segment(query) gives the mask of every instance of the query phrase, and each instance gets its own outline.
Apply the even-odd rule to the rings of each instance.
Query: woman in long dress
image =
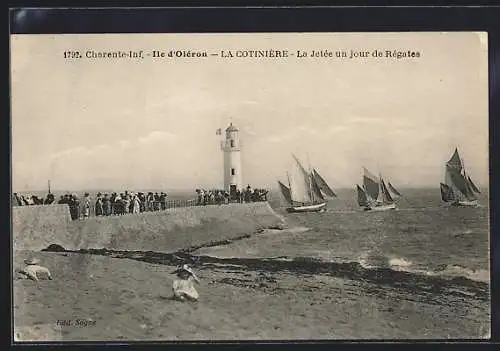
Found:
[[[123,209],[125,214],[131,213],[130,212],[130,207],[131,199],[129,194],[125,194],[124,198],[123,199]]]
[[[137,195],[136,196],[134,193],[132,202],[133,204],[133,208],[132,212],[135,213],[140,213],[140,201]]]
[[[191,268],[187,264],[173,272],[177,274],[178,279],[174,280],[173,285],[173,298],[182,301],[198,301],[199,295],[194,285],[195,283],[200,284],[200,282]]]
[[[104,212],[103,209],[103,202],[101,196],[103,194],[99,193],[98,192],[95,206],[95,215],[98,216],[102,216]]]
[[[90,200],[89,193],[85,193],[84,196],[84,201],[83,206],[84,206],[83,210],[83,214],[85,219],[89,217],[90,215],[90,210],[91,204]]]
[[[108,216],[112,214],[111,200],[110,199],[108,196],[108,194],[105,194],[103,200],[103,207],[104,215]]]

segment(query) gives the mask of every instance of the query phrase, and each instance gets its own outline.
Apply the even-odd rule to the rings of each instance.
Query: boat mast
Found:
[[[466,185],[466,186],[468,185],[466,175],[465,166],[463,160],[461,156],[458,152],[458,148],[457,147],[457,151],[459,158],[462,169],[463,175]],[[465,196],[465,199],[469,200],[468,199],[467,195],[463,194],[461,194],[462,201],[463,199],[464,201],[463,197]]]
[[[48,180],[48,194],[51,194],[50,180]]]
[[[312,183],[312,173],[310,160],[308,151],[306,154],[307,155],[308,167],[308,177],[309,193],[313,204],[317,203],[316,202],[315,196]]]
[[[461,157],[459,152],[458,151],[458,147],[456,147],[456,151],[460,162],[460,166],[461,166],[465,182],[467,182],[465,171],[464,163],[462,157]],[[464,199],[464,195],[460,190],[458,195],[459,199],[459,201],[463,201]]]
[[[381,173],[380,171],[379,173],[379,192],[381,195],[382,204],[383,203],[385,203],[385,194],[384,194],[382,182],[383,180]]]

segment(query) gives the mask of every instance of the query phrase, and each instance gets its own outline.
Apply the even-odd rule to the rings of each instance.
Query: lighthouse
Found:
[[[225,138],[221,145],[224,156],[224,189],[229,192],[233,197],[237,189],[242,189],[242,184],[241,149],[239,135],[239,131],[231,122],[225,131]]]

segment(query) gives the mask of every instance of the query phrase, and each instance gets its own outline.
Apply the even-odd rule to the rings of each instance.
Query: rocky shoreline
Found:
[[[201,340],[352,339],[434,338],[439,339],[481,338],[489,333],[488,284],[458,278],[448,279],[395,271],[385,268],[367,269],[355,262],[337,263],[304,258],[249,258],[239,257],[225,258],[196,254],[200,248],[215,247],[246,239],[248,234],[233,238],[194,246],[171,253],[99,249],[66,250],[58,245],[51,245],[37,254],[45,265],[50,267],[55,279],[38,283],[27,280],[14,281],[15,318],[17,330],[23,330],[24,338],[40,340],[41,336],[33,337],[33,329],[38,325],[52,326],[60,330],[48,338],[60,340]],[[170,299],[173,276],[171,272],[179,265],[186,263],[192,265],[202,282],[199,290],[201,297],[197,304],[175,302]],[[87,320],[89,327],[60,326],[57,320]],[[15,266],[21,264],[21,257],[34,252],[25,251],[15,254]],[[263,241],[274,232],[259,231]]]

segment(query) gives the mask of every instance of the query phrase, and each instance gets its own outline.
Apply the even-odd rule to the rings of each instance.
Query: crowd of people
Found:
[[[70,207],[70,214],[72,219],[87,218],[91,216],[101,216],[122,215],[130,213],[139,213],[147,211],[158,211],[166,209],[168,196],[165,192],[156,193],[150,192],[146,193],[140,192],[136,193],[125,191],[121,193],[114,192],[109,195],[107,194],[97,193],[95,200],[92,200],[89,193],[84,193],[82,200],[75,194],[69,194],[61,195],[58,201],[55,201],[55,194],[50,193],[44,198],[33,195],[20,195],[16,193],[13,194],[13,206],[19,206],[39,205],[66,204]]]
[[[19,195],[15,192],[13,197],[14,205],[17,206],[39,205],[49,205],[54,203],[55,199],[54,195],[51,193],[48,194],[46,198],[42,198],[35,195]]]
[[[32,195],[20,195],[14,192],[13,201],[14,206],[65,204],[69,206],[71,219],[85,219],[91,216],[102,216],[123,215],[133,213],[139,213],[165,210],[173,206],[180,207],[194,205],[203,205],[252,202],[267,201],[267,197],[268,191],[264,189],[253,189],[249,184],[244,190],[237,190],[231,194],[224,190],[214,189],[210,190],[200,189],[196,189],[197,199],[185,201],[168,201],[168,195],[164,192],[133,192],[125,191],[121,193],[114,192],[110,194],[106,193],[97,193],[94,201],[88,192],[81,199],[75,194],[68,194],[62,195],[57,202],[53,193],[49,193],[45,198]]]
[[[242,203],[263,201],[267,201],[268,190],[262,189],[254,189],[249,185],[243,190],[238,189],[232,194],[225,190],[215,189],[210,190],[200,189],[196,189],[197,197],[197,205],[220,204],[233,202]]]
[[[157,193],[150,192],[146,193],[140,192],[136,193],[126,191],[122,193],[114,192],[110,194],[104,193],[97,193],[95,201],[92,200],[89,193],[85,193],[81,202],[75,194],[67,194],[60,197],[58,204],[69,204],[71,219],[87,218],[91,216],[102,216],[123,215],[131,213],[140,213],[148,211],[158,211],[166,209],[168,196],[163,192]]]

